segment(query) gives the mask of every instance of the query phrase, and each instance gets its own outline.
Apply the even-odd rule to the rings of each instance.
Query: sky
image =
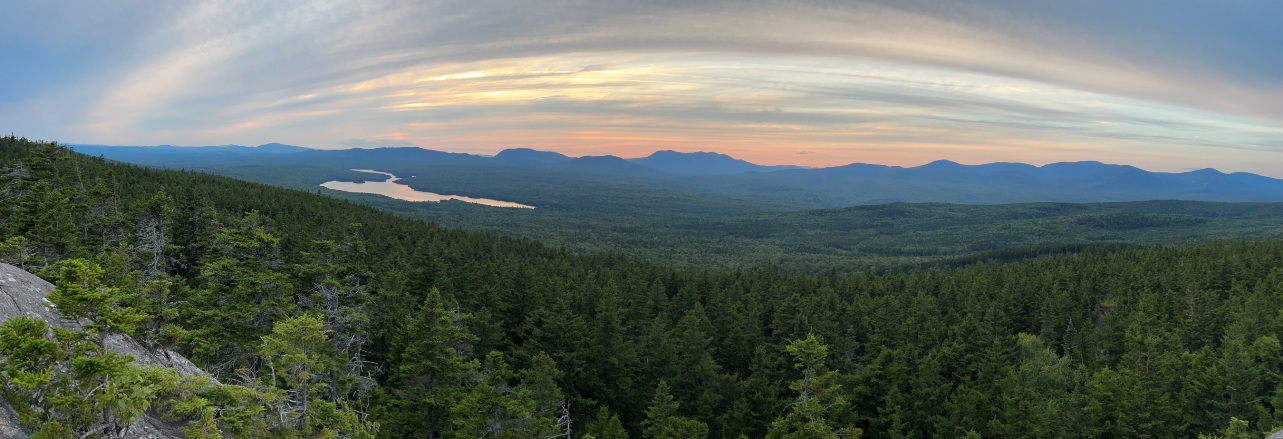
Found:
[[[284,143],[314,148],[410,146],[483,155],[518,146],[581,155],[643,156],[657,150],[716,151],[762,164],[839,165],[856,162],[912,166],[943,158],[969,164],[1015,161],[1029,163],[1093,160],[1175,172],[1209,167],[1283,177],[1283,2],[1269,1],[791,0],[570,0],[154,1],[150,0],[80,1],[4,0],[0,10],[0,130],[35,139],[107,145],[199,145]]]

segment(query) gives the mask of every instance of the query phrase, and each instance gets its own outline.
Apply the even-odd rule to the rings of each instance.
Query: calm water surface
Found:
[[[418,191],[404,184],[396,183],[399,179],[391,173],[364,169],[352,169],[353,171],[386,175],[387,179],[383,181],[370,181],[357,183],[351,182],[330,181],[321,184],[320,186],[335,190],[356,193],[363,193],[376,194],[407,201],[420,202],[438,202],[448,200],[454,200],[497,207],[534,209],[533,206],[510,202],[481,198],[475,198],[453,195],[447,195]]]

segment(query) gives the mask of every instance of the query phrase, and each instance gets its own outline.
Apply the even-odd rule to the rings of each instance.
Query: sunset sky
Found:
[[[763,164],[838,165],[857,162],[914,166],[941,158],[966,163],[1100,160],[1164,172],[1208,167],[1283,176],[1283,1],[988,0],[984,1],[699,1],[466,0],[462,1],[6,1],[0,5],[0,130],[20,136],[71,143],[138,145],[193,145],[285,143],[315,148],[405,146],[488,154],[513,146],[552,150],[574,155],[642,156],[656,150],[716,151]]]

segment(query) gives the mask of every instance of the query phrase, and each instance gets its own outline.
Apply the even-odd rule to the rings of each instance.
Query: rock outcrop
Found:
[[[0,321],[22,316],[42,319],[52,326],[78,330],[79,323],[63,318],[46,296],[55,288],[52,284],[32,274],[12,265],[0,263]],[[132,355],[138,363],[172,368],[184,374],[207,374],[180,354],[168,350],[147,348],[130,337],[114,334],[106,340],[105,346],[112,350]],[[150,416],[145,416],[130,425],[128,438],[179,438],[183,435],[169,424]],[[0,400],[0,439],[27,438],[27,432],[18,424],[13,410],[6,401]]]

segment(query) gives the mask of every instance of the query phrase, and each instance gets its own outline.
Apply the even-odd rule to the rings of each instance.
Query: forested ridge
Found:
[[[697,270],[730,270],[769,264],[797,273],[851,272],[983,257],[989,252],[1027,252],[1065,245],[1183,244],[1212,239],[1283,238],[1283,203],[1236,203],[1171,200],[1100,203],[1033,203],[990,205],[926,203],[892,203],[828,209],[816,205],[767,202],[705,191],[680,181],[654,181],[626,176],[543,171],[515,168],[417,164],[412,157],[374,161],[294,162],[276,155],[246,155],[228,163],[206,148],[171,148],[157,154],[191,154],[183,161],[148,160],[117,152],[145,148],[107,147],[87,150],[143,164],[192,169],[279,186],[326,194],[452,228],[525,238],[583,253],[618,253],[672,267]],[[351,166],[393,172],[401,182],[416,190],[520,202],[536,209],[501,209],[458,201],[436,203],[408,202],[380,195],[350,193],[317,186],[325,182],[383,180],[383,175],[352,171]],[[778,197],[801,202],[801,195],[778,188],[762,188]]]
[[[1249,438],[1283,424],[1283,244],[1276,241],[1217,241],[1174,247],[1091,249],[1006,263],[978,263],[957,268],[806,276],[767,267],[725,272],[680,270],[617,255],[576,255],[523,240],[449,230],[331,198],[202,174],[137,167],[79,155],[55,144],[0,137],[0,258],[55,282],[58,309],[95,321],[83,334],[52,333],[23,318],[0,325],[0,391],[44,437],[101,437],[90,427],[160,409],[191,437],[538,437],[611,438],[1194,437],[1202,434]],[[103,351],[96,338],[112,332],[128,333],[155,346],[174,346],[217,377],[220,385],[131,366]],[[112,382],[140,383],[127,399],[101,389]]]

